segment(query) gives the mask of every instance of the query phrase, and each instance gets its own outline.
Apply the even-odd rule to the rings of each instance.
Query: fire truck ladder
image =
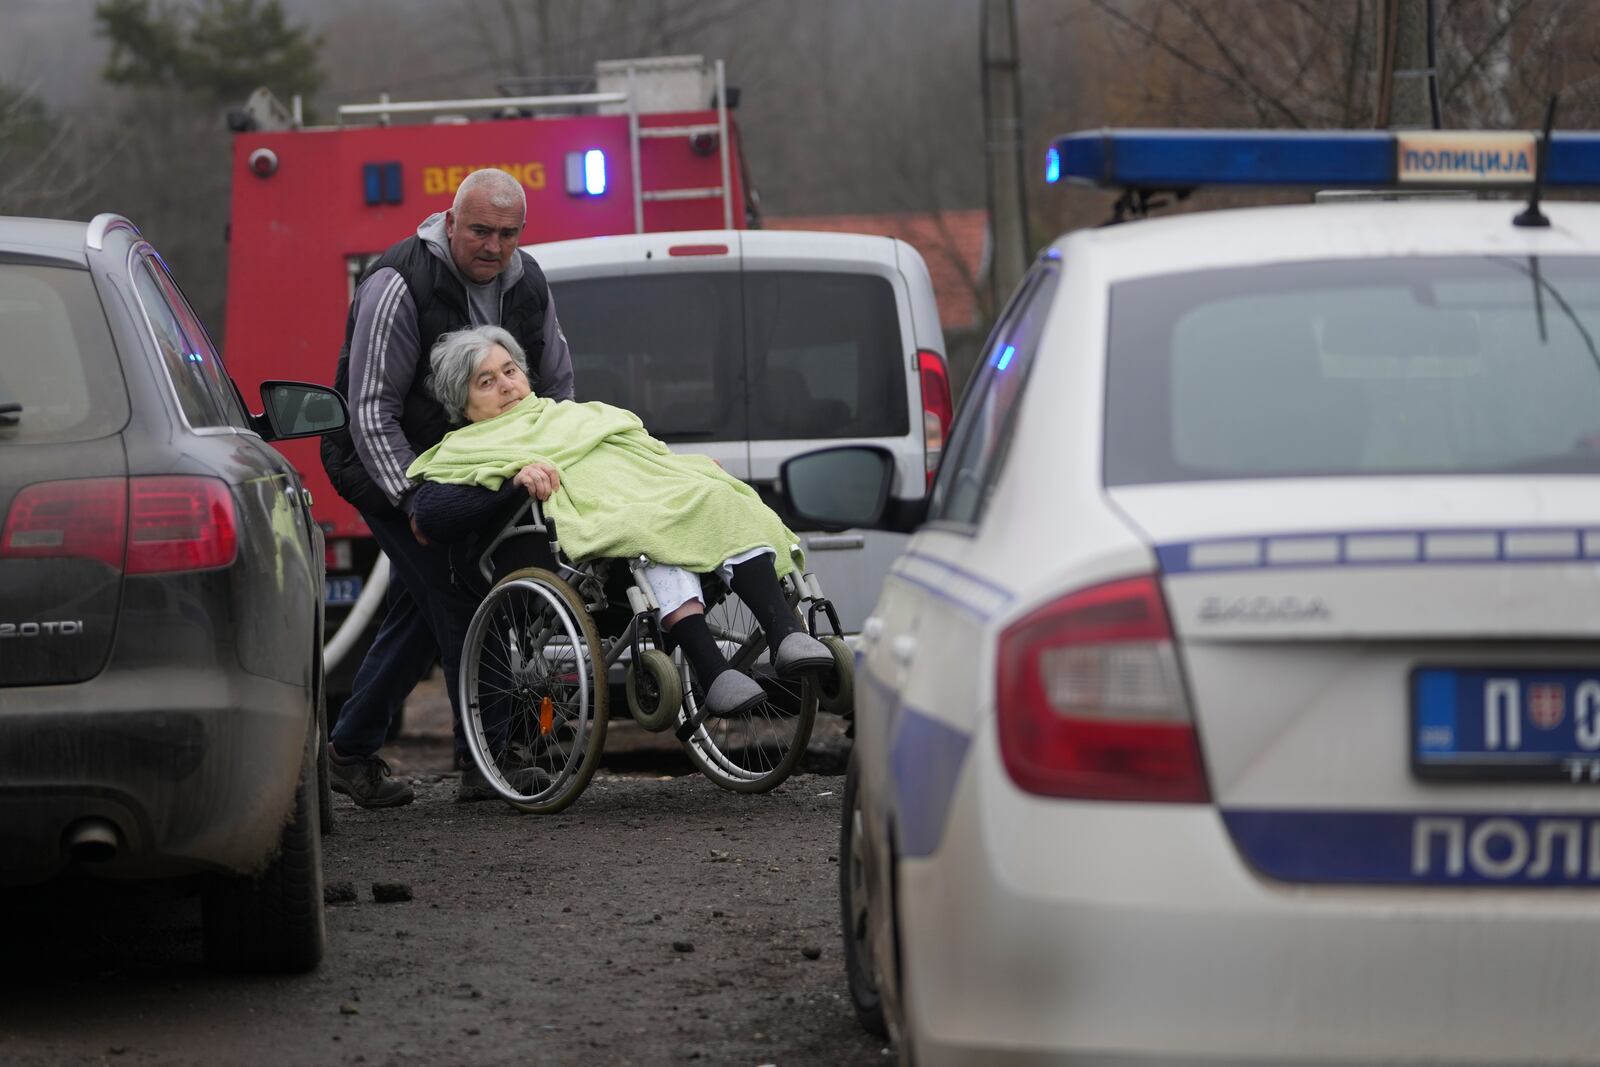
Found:
[[[631,63],[627,69],[628,83],[627,91],[635,232],[644,233],[644,202],[721,198],[723,205],[723,229],[733,228],[733,208],[728,135],[728,120],[724,62],[718,58],[714,65],[717,121],[713,124],[644,127],[640,125],[635,84],[636,70]],[[664,189],[644,191],[641,178],[641,140],[647,138],[692,138],[715,134],[719,151],[721,184],[717,186]]]

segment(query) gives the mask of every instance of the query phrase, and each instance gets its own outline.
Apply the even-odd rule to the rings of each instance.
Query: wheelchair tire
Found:
[[[853,653],[842,638],[835,636],[823,636],[818,639],[831,651],[834,661],[834,676],[821,681],[818,685],[820,710],[848,718],[854,714]]]
[[[667,654],[658,649],[647,649],[642,652],[639,665],[647,675],[641,689],[634,666],[630,664],[626,672],[626,695],[630,712],[640,726],[649,732],[662,732],[675,726],[682,701],[683,689],[678,667]]]
[[[755,678],[768,691],[769,699],[734,719],[707,718],[683,745],[692,763],[717,785],[736,793],[762,793],[775,788],[791,774],[805,753],[818,706],[818,691],[810,679],[790,680],[777,677],[770,665],[765,636],[747,607],[731,595],[707,612],[708,625],[727,651],[731,664]],[[698,694],[692,689],[685,694],[684,705],[674,725],[686,723],[698,708]]]
[[[537,567],[507,573],[485,596],[469,627],[461,662],[461,704],[467,742],[475,763],[498,794],[522,812],[548,814],[564,809],[582,793],[599,764],[608,720],[608,690],[601,642],[593,622],[578,595],[555,574]]]

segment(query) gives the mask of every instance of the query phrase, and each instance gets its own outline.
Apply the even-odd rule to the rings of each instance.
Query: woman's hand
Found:
[[[529,495],[541,501],[547,500],[560,486],[560,474],[553,465],[543,462],[535,462],[524,467],[513,477],[513,482],[527,491]]]

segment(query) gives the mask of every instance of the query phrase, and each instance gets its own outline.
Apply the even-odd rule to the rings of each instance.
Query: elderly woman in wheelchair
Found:
[[[473,754],[505,799],[528,810],[556,810],[576,797],[592,774],[604,736],[607,666],[631,650],[626,686],[634,715],[650,729],[674,728],[696,764],[719,784],[745,792],[770,788],[787,776],[803,750],[819,697],[836,699],[848,682],[850,656],[836,636],[819,641],[796,614],[802,600],[834,617],[812,576],[801,574],[796,538],[750,488],[701,456],[676,455],[648,434],[633,413],[601,403],[558,402],[532,395],[523,352],[508,332],[482,326],[443,336],[431,355],[431,389],[459,427],[418,458],[407,474],[422,481],[413,497],[417,533],[438,542],[478,541],[478,573],[496,580],[474,620],[462,661],[463,707]],[[665,654],[674,647],[682,652],[704,701]],[[601,637],[595,619],[622,632]],[[527,766],[542,770],[527,787]]]

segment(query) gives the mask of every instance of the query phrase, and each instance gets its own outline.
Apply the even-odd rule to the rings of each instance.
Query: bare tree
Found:
[[[78,217],[88,210],[96,184],[96,170],[88,164],[87,135],[82,123],[72,116],[52,115],[31,91],[0,83],[0,214],[35,215],[55,217]]]
[[[485,66],[516,78],[586,76],[598,59],[665,54],[680,51],[711,31],[728,27],[759,0],[456,0],[460,26],[467,32],[461,45],[487,58]]]

